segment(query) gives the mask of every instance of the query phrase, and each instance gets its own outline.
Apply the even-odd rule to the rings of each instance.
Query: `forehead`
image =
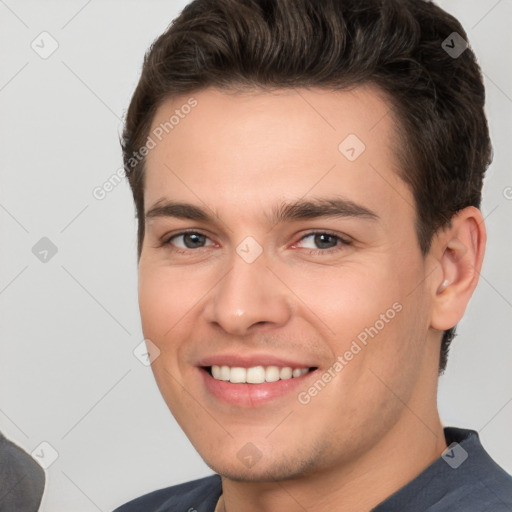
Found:
[[[328,91],[316,89],[289,89],[270,92],[261,90],[232,93],[208,88],[188,96],[181,96],[165,102],[156,112],[149,135],[154,139],[155,146],[148,154],[146,164],[145,204],[149,206],[166,196],[186,196],[189,200],[195,195],[213,200],[212,191],[219,203],[233,204],[250,202],[262,205],[274,195],[300,197],[311,193],[318,194],[333,190],[354,199],[380,204],[395,200],[397,195],[410,195],[404,183],[397,176],[397,160],[394,150],[396,143],[395,122],[388,103],[374,87],[365,86],[349,91]]]

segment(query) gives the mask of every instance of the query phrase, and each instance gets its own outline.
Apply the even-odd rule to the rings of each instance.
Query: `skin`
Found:
[[[484,252],[485,230],[480,211],[466,207],[434,238],[429,254],[422,256],[416,235],[414,199],[407,185],[397,176],[395,121],[384,98],[373,87],[365,86],[352,91],[331,92],[319,90],[248,91],[234,94],[207,88],[193,95],[199,104],[147,155],[144,209],[148,212],[167,201],[193,204],[208,211],[214,219],[208,222],[157,215],[146,218],[146,233],[139,264],[139,299],[144,335],[161,350],[152,367],[158,386],[173,415],[206,463],[222,476],[225,511],[368,511],[420,473],[446,449],[436,398],[441,331],[458,323],[477,282]],[[238,407],[221,401],[206,391],[197,363],[201,358],[220,353],[267,354],[309,362],[319,370],[306,377],[299,391],[307,391],[364,330],[397,302],[402,308],[308,404],[301,404],[295,391],[259,406]],[[353,216],[326,216],[273,223],[268,214],[282,203],[335,197],[346,199],[376,213],[376,218]],[[348,134],[355,134],[367,147],[352,163],[337,148]],[[254,238],[264,251],[253,263],[246,263],[235,250],[248,235]],[[188,97],[165,101],[154,116],[153,128],[166,120]],[[237,454],[249,442],[261,457],[251,468],[243,464]],[[206,236],[196,249],[187,246],[181,230],[193,230]],[[336,236],[319,239],[308,235],[327,232]]]

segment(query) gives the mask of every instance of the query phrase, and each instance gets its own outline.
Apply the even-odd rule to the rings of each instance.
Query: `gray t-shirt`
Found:
[[[39,508],[44,490],[45,480],[44,470],[31,457],[15,444],[8,440],[0,433],[0,512],[36,512]]]
[[[494,462],[481,445],[478,434],[474,431],[448,427],[444,431],[448,447],[444,454],[410,482],[376,507],[371,512],[512,512],[512,477]],[[189,512],[193,510],[197,512],[214,512],[216,504],[222,492],[221,478],[218,474],[208,477],[160,490],[138,498],[118,508],[113,512]]]

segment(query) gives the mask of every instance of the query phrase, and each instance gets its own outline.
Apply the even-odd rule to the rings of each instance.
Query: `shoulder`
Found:
[[[499,466],[484,449],[476,431],[451,427],[446,427],[444,431],[447,447],[443,454],[414,479],[375,508],[374,512],[415,512],[419,511],[440,512],[512,512],[512,477]]]
[[[463,429],[447,428],[447,437],[453,436],[465,450],[459,466],[455,465],[450,468],[453,475],[460,474],[459,483],[463,492],[459,494],[458,506],[463,508],[457,508],[454,510],[466,510],[484,511],[491,510],[495,512],[503,512],[512,510],[512,476],[509,474],[494,461],[481,444],[477,432]]]
[[[0,432],[0,493],[2,496],[1,508],[7,510],[34,511],[38,509],[42,498],[45,482],[45,475],[44,471],[38,463],[23,450],[12,442],[7,439]]]
[[[113,512],[213,512],[218,499],[222,491],[221,479],[219,475],[213,475],[211,476],[155,491],[140,497],[123,505]]]
[[[512,476],[505,471],[502,467],[497,464],[482,447],[477,453],[478,463],[471,467],[471,474],[474,482],[473,491],[467,494],[474,499],[481,500],[485,510],[489,510],[489,506],[493,506],[492,510],[496,512],[512,510]],[[479,494],[475,491],[479,489]]]

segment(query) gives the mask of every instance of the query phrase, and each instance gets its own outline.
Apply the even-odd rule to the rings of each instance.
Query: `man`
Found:
[[[45,474],[43,469],[26,453],[19,447],[4,437],[0,431],[0,512],[35,512],[39,509],[44,491],[45,479]]]
[[[172,413],[203,459],[217,475],[155,492],[124,505],[117,511],[209,511],[230,512],[277,511],[512,511],[512,480],[485,452],[475,431],[443,427],[436,406],[437,376],[445,368],[449,345],[479,278],[486,236],[480,205],[483,176],[491,157],[481,74],[460,23],[433,4],[420,0],[195,0],[151,47],[127,114],[123,143],[124,160],[139,219],[139,296],[142,324],[156,381]]]

